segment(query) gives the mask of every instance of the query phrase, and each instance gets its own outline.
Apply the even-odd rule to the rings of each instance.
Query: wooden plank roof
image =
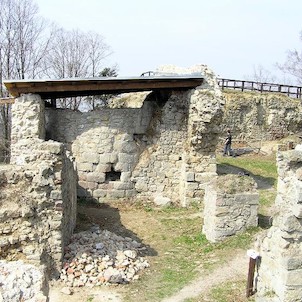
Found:
[[[28,93],[39,94],[44,99],[52,99],[68,97],[83,96],[107,94],[117,93],[132,92],[165,89],[171,89],[178,90],[195,88],[203,83],[203,77],[199,76],[162,76],[130,78],[111,78],[107,77],[95,78],[77,78],[53,80],[9,80],[3,81],[11,96],[18,97],[23,94],[30,94]]]

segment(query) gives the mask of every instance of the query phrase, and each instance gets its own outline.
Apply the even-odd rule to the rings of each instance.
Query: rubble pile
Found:
[[[65,251],[64,262],[60,277],[69,287],[96,286],[103,284],[118,283],[129,283],[130,281],[138,279],[138,272],[143,269],[149,267],[149,263],[142,257],[138,257],[138,252],[147,249],[138,242],[128,237],[121,237],[107,230],[102,230],[96,225],[89,230],[74,234],[71,239],[71,243],[66,247]]]
[[[43,268],[39,268],[33,265],[29,264],[23,263],[23,261],[14,261],[8,262],[4,260],[0,260],[0,301],[21,302],[19,301],[36,302],[44,302],[48,301],[47,296],[48,289]]]

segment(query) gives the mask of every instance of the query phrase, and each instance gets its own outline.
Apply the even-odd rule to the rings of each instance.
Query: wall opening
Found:
[[[106,171],[105,178],[105,182],[113,181],[117,181],[120,180],[121,174],[121,172],[119,171],[115,171],[113,166],[111,166],[111,171],[107,172]]]

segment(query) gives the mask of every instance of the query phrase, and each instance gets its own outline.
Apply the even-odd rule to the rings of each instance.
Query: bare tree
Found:
[[[250,75],[243,76],[248,80],[250,80],[261,83],[274,83],[276,82],[276,78],[270,71],[265,68],[260,64],[259,63],[256,67],[254,64],[253,69],[253,73]]]
[[[113,94],[105,94],[101,95],[97,95],[88,97],[85,99],[87,103],[87,110],[93,110],[105,107],[108,105],[108,100],[113,97]],[[118,73],[118,68],[116,65],[112,67],[106,67],[97,75],[100,77],[117,77]]]
[[[38,16],[38,6],[31,0],[0,0],[0,77],[1,83],[0,90],[0,97],[7,96],[7,92],[1,82],[5,79],[22,79],[30,77],[34,79],[42,70],[42,60],[47,54],[50,37],[49,35],[44,35],[46,28],[46,21]],[[2,146],[5,150],[5,157],[9,151],[10,135],[10,104],[0,106],[0,122],[2,130]]]
[[[296,79],[298,85],[302,85],[302,50],[299,51],[295,49],[293,50],[288,50],[287,53],[287,58],[285,63],[281,64],[277,63],[277,67],[282,71],[292,76]],[[300,33],[300,40],[302,43],[302,30]]]
[[[78,30],[67,31],[63,29],[59,29],[56,34],[52,42],[53,46],[47,59],[45,69],[49,77],[62,78],[85,77],[93,77],[99,74],[105,58],[112,53],[109,46],[104,41],[103,37],[101,35],[92,32],[84,33]],[[80,106],[83,98],[78,97],[76,98],[70,98],[59,101],[59,107],[65,107],[77,110]]]

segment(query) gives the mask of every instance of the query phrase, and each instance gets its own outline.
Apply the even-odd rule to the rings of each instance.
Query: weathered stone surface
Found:
[[[223,94],[226,100],[226,104],[222,122],[220,126],[222,130],[229,128],[231,129],[234,137],[243,140],[249,141],[257,139],[266,140],[274,140],[283,138],[293,133],[300,133],[300,126],[302,122],[301,117],[301,111],[300,100],[298,99],[289,98],[288,96],[279,94],[255,93],[235,91],[224,91]]]
[[[140,243],[128,237],[124,238],[106,230],[102,230],[96,225],[87,231],[74,234],[71,239],[71,243],[67,246],[65,255],[63,268],[61,272],[60,279],[69,287],[75,287],[86,286],[91,287],[103,284],[116,283],[127,283],[138,278],[138,273],[142,270],[149,267],[149,263],[143,258],[138,256],[138,252],[146,249]]]
[[[216,181],[214,180],[206,188],[204,200],[204,220],[203,231],[209,241],[215,242],[223,240],[227,237],[244,231],[248,228],[258,226],[258,213],[259,195],[256,190],[256,183],[250,176],[226,175],[224,176],[218,176]]]
[[[300,214],[300,200],[301,180],[300,169],[302,158],[302,151],[294,150],[289,151],[278,151],[277,156],[278,178],[277,195],[275,203],[278,211],[273,220],[273,225],[264,237],[259,237],[256,247],[260,252],[261,260],[261,264],[259,270],[259,277],[256,300],[257,302],[264,301],[268,292],[275,292],[275,300],[271,301],[294,302],[301,301],[302,297],[302,266],[301,245],[302,239],[301,230],[302,221]]]
[[[52,139],[70,144],[70,148],[77,164],[77,169],[80,175],[78,192],[83,196],[100,196],[93,191],[101,189],[106,191],[104,198],[137,196],[152,200],[160,193],[174,202],[181,202],[182,206],[194,200],[199,201],[202,197],[208,177],[202,174],[209,173],[216,174],[215,150],[220,130],[218,126],[222,117],[224,101],[213,72],[203,65],[197,65],[190,68],[180,68],[173,66],[162,66],[156,72],[160,75],[164,74],[195,75],[199,74],[204,77],[204,84],[191,91],[173,91],[169,94],[162,93],[160,96],[153,92],[133,94],[129,97],[118,98],[117,102],[111,101],[111,108],[105,108],[99,111],[81,113],[64,110],[47,109],[47,131]],[[99,172],[105,174],[105,182],[114,180],[125,184],[106,188],[86,183],[100,183],[92,175]],[[140,103],[133,108],[129,105],[136,99]],[[124,192],[110,192],[123,187]]]
[[[154,203],[157,205],[162,206],[166,206],[171,204],[171,199],[167,197],[161,196],[163,195],[159,195],[154,198]]]
[[[7,262],[1,259],[0,264],[0,285],[1,283],[0,292],[0,300],[3,301],[17,302],[22,301],[31,301],[44,302],[48,301],[48,286],[46,280],[46,276],[43,268],[28,264],[21,261],[15,261]]]
[[[43,137],[44,117],[44,101],[32,94],[16,99],[12,109],[12,123],[18,126],[12,128],[12,136],[14,140],[12,148],[12,165],[4,166],[1,170],[5,178],[2,184],[0,198],[1,203],[0,218],[0,244],[9,259],[14,258],[21,250],[26,260],[36,264],[43,264],[55,275],[60,268],[64,245],[69,239],[75,226],[76,218],[76,175],[73,163],[69,153],[65,151],[62,143],[51,141],[44,141],[39,137]],[[28,127],[34,128],[28,136],[22,133],[28,133]],[[30,117],[34,124],[26,120]],[[35,121],[40,119],[40,123]]]

